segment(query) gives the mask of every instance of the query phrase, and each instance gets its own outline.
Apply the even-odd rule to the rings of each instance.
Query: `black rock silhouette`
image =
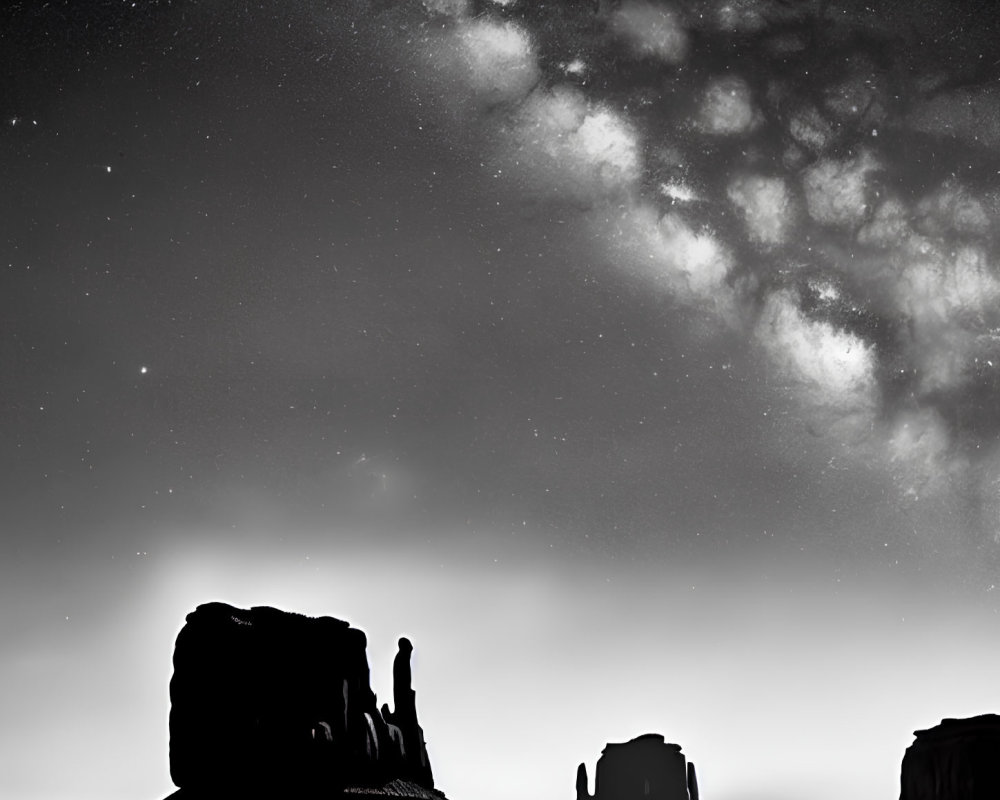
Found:
[[[695,766],[693,762],[688,762],[687,767],[687,783],[690,800],[699,800],[699,795],[696,771],[695,770]]]
[[[914,731],[915,740],[906,751],[902,763],[900,800],[994,800],[1000,797],[1000,715],[987,714],[966,719],[946,719],[931,729]]]
[[[403,638],[394,670],[396,711],[389,720],[378,708],[370,685],[365,633],[331,617],[312,618],[265,607],[238,609],[223,603],[208,603],[189,614],[176,640],[173,676],[170,683],[170,772],[179,790],[172,799],[269,797],[383,795],[420,800],[441,800],[443,794],[433,790],[433,779],[410,683],[409,656],[413,646]]]
[[[663,736],[658,734],[646,734],[624,743],[609,743],[604,749],[596,767],[595,795],[588,794],[586,766],[580,763],[577,774],[577,800],[630,800],[698,800],[697,780],[693,763],[687,763],[679,745],[666,743]]]
[[[415,702],[415,692],[411,687],[410,657],[413,647],[407,638],[401,638],[398,643],[399,650],[394,660],[393,671],[393,692],[395,709],[391,714],[385,705],[381,714],[389,726],[390,735],[394,742],[398,742],[403,758],[400,769],[401,775],[423,785],[434,786],[429,762],[427,758],[423,732],[417,721]]]

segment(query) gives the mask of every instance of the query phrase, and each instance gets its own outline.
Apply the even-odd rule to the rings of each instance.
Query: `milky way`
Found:
[[[515,175],[525,191],[575,202],[596,230],[608,265],[645,281],[666,298],[715,317],[714,325],[749,339],[781,392],[793,398],[806,426],[846,463],[875,463],[893,477],[900,498],[911,501],[957,492],[982,507],[967,523],[987,537],[997,536],[996,475],[997,266],[998,161],[994,138],[1000,116],[993,63],[957,34],[967,23],[991,25],[990,16],[964,7],[956,18],[945,4],[872,9],[861,4],[726,2],[663,6],[644,2],[598,3],[591,8],[505,3],[429,2],[421,36],[409,44],[419,59],[413,82],[429,81],[431,98],[450,114],[482,123],[487,159]]]

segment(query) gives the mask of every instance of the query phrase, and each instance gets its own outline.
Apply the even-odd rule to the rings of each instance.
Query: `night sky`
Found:
[[[342,617],[367,632],[374,690],[388,700],[396,638],[413,639],[416,700],[438,785],[454,800],[571,799],[578,762],[594,763],[605,743],[660,731],[696,762],[705,800],[872,800],[898,797],[899,762],[915,728],[998,709],[1000,636],[1000,18],[990,4],[952,1],[614,0],[365,0],[18,3],[0,14],[0,604],[0,793],[6,798],[153,800],[168,795],[167,721],[173,641],[188,611],[209,599]]]

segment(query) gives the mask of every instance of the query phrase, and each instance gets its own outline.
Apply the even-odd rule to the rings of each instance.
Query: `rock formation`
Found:
[[[679,745],[666,743],[663,736],[658,734],[646,734],[624,743],[609,743],[604,749],[596,767],[595,794],[589,795],[586,765],[580,764],[577,773],[577,800],[698,800],[697,780],[693,763],[687,763]]]
[[[914,731],[915,740],[906,751],[902,763],[900,800],[994,800],[1000,797],[1000,715],[988,714],[966,719],[946,719],[931,729]]]
[[[370,685],[365,633],[331,617],[312,618],[265,607],[238,609],[223,603],[208,603],[189,614],[177,638],[170,690],[170,773],[179,790],[172,798],[281,797],[380,794],[416,800],[444,797],[433,789],[433,778],[410,684],[410,642],[402,638],[394,667],[394,712],[380,711]]]
[[[411,687],[410,655],[413,648],[408,639],[402,638],[398,642],[399,650],[394,660],[393,671],[393,695],[395,710],[389,714],[387,707],[383,706],[383,717],[389,725],[393,740],[398,742],[399,748],[404,757],[400,770],[402,776],[413,780],[420,784],[434,786],[429,763],[426,756],[426,749],[422,729],[417,721],[415,702],[415,692]]]

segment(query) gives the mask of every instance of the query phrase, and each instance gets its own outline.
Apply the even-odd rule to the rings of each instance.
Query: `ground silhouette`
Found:
[[[697,779],[693,762],[687,762],[679,745],[666,743],[662,735],[647,733],[624,743],[609,743],[604,749],[596,767],[594,796],[589,794],[586,765],[582,763],[578,767],[576,788],[577,800],[698,800]]]
[[[268,607],[241,609],[215,601],[198,606],[187,618],[176,640],[170,689],[170,774],[178,789],[167,800],[263,800],[267,799],[393,797],[402,800],[447,800],[435,786],[422,730],[418,722],[410,662],[413,646],[409,639],[400,637],[393,667],[393,709],[384,703],[380,710],[370,684],[366,634],[345,622],[328,616],[313,618]],[[918,730],[902,761],[900,800],[997,800],[1000,796],[1000,715],[987,714],[966,719],[946,719],[932,729]],[[587,768],[580,763],[576,781],[576,800],[699,800],[697,775],[677,744],[666,743],[662,734],[647,733],[624,743],[608,743],[597,763],[593,795],[589,794]]]
[[[411,642],[403,637],[394,665],[393,712],[385,705],[380,712],[370,684],[365,633],[334,617],[312,618],[267,607],[242,609],[216,602],[198,606],[188,617],[176,640],[170,689],[170,773],[178,789],[169,800],[200,800],[204,798],[281,798],[382,795],[419,800],[442,800],[443,795],[435,790],[422,730],[418,723],[410,673]]]
[[[965,719],[945,719],[933,728],[915,731],[915,740],[906,751],[902,763],[900,800],[995,800],[1000,797],[1000,716],[992,713]]]

